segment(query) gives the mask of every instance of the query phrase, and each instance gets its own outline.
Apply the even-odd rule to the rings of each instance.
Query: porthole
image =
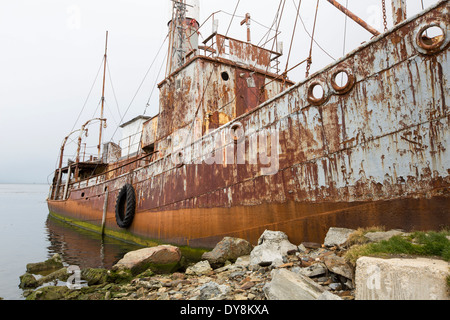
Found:
[[[437,22],[435,22],[430,24],[424,25],[419,28],[416,34],[416,41],[415,45],[418,51],[424,54],[434,54],[444,49],[446,45],[450,42],[447,34],[445,25]]]
[[[229,80],[229,76],[228,72],[224,71],[226,72],[223,72],[222,71],[221,76],[224,81],[228,81]]]
[[[231,128],[231,132],[230,133],[232,138],[235,143],[239,143],[240,142],[244,139],[245,135],[244,129],[242,124],[238,122],[238,123],[233,124]]]
[[[339,94],[344,94],[350,91],[354,85],[355,81],[355,77],[349,71],[342,69],[338,69],[331,77],[331,84],[334,90]]]
[[[313,82],[309,87],[307,97],[308,102],[313,105],[319,105],[323,104],[326,100],[327,98],[327,94],[322,84],[318,82]]]

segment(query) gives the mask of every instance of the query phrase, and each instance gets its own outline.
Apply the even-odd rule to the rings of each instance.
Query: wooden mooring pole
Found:
[[[103,211],[102,221],[101,232],[102,236],[104,235],[105,231],[106,219],[108,203],[108,198],[109,192],[107,189],[105,193],[105,198],[104,202]]]

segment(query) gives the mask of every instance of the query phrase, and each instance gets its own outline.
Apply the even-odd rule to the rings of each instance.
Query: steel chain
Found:
[[[384,31],[387,31],[388,30],[387,23],[388,25],[387,20],[386,5],[386,1],[384,0],[382,0],[383,19],[384,20],[383,25],[384,23]]]

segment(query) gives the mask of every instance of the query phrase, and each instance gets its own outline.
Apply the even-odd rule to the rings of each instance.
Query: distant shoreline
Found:
[[[22,182],[24,183],[20,182],[0,182],[0,185],[50,185],[47,183],[30,183],[28,182],[29,183]]]

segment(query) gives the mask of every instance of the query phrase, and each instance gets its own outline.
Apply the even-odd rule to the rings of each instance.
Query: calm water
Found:
[[[69,226],[48,216],[48,211],[46,200],[48,189],[47,185],[0,185],[0,296],[6,300],[23,300],[22,291],[19,287],[19,277],[25,273],[27,263],[44,261],[58,252],[62,257],[64,262],[70,265],[76,265],[81,268],[92,267],[100,267],[109,268],[119,260],[127,252],[141,248],[108,238],[102,239],[99,235],[77,228]]]

